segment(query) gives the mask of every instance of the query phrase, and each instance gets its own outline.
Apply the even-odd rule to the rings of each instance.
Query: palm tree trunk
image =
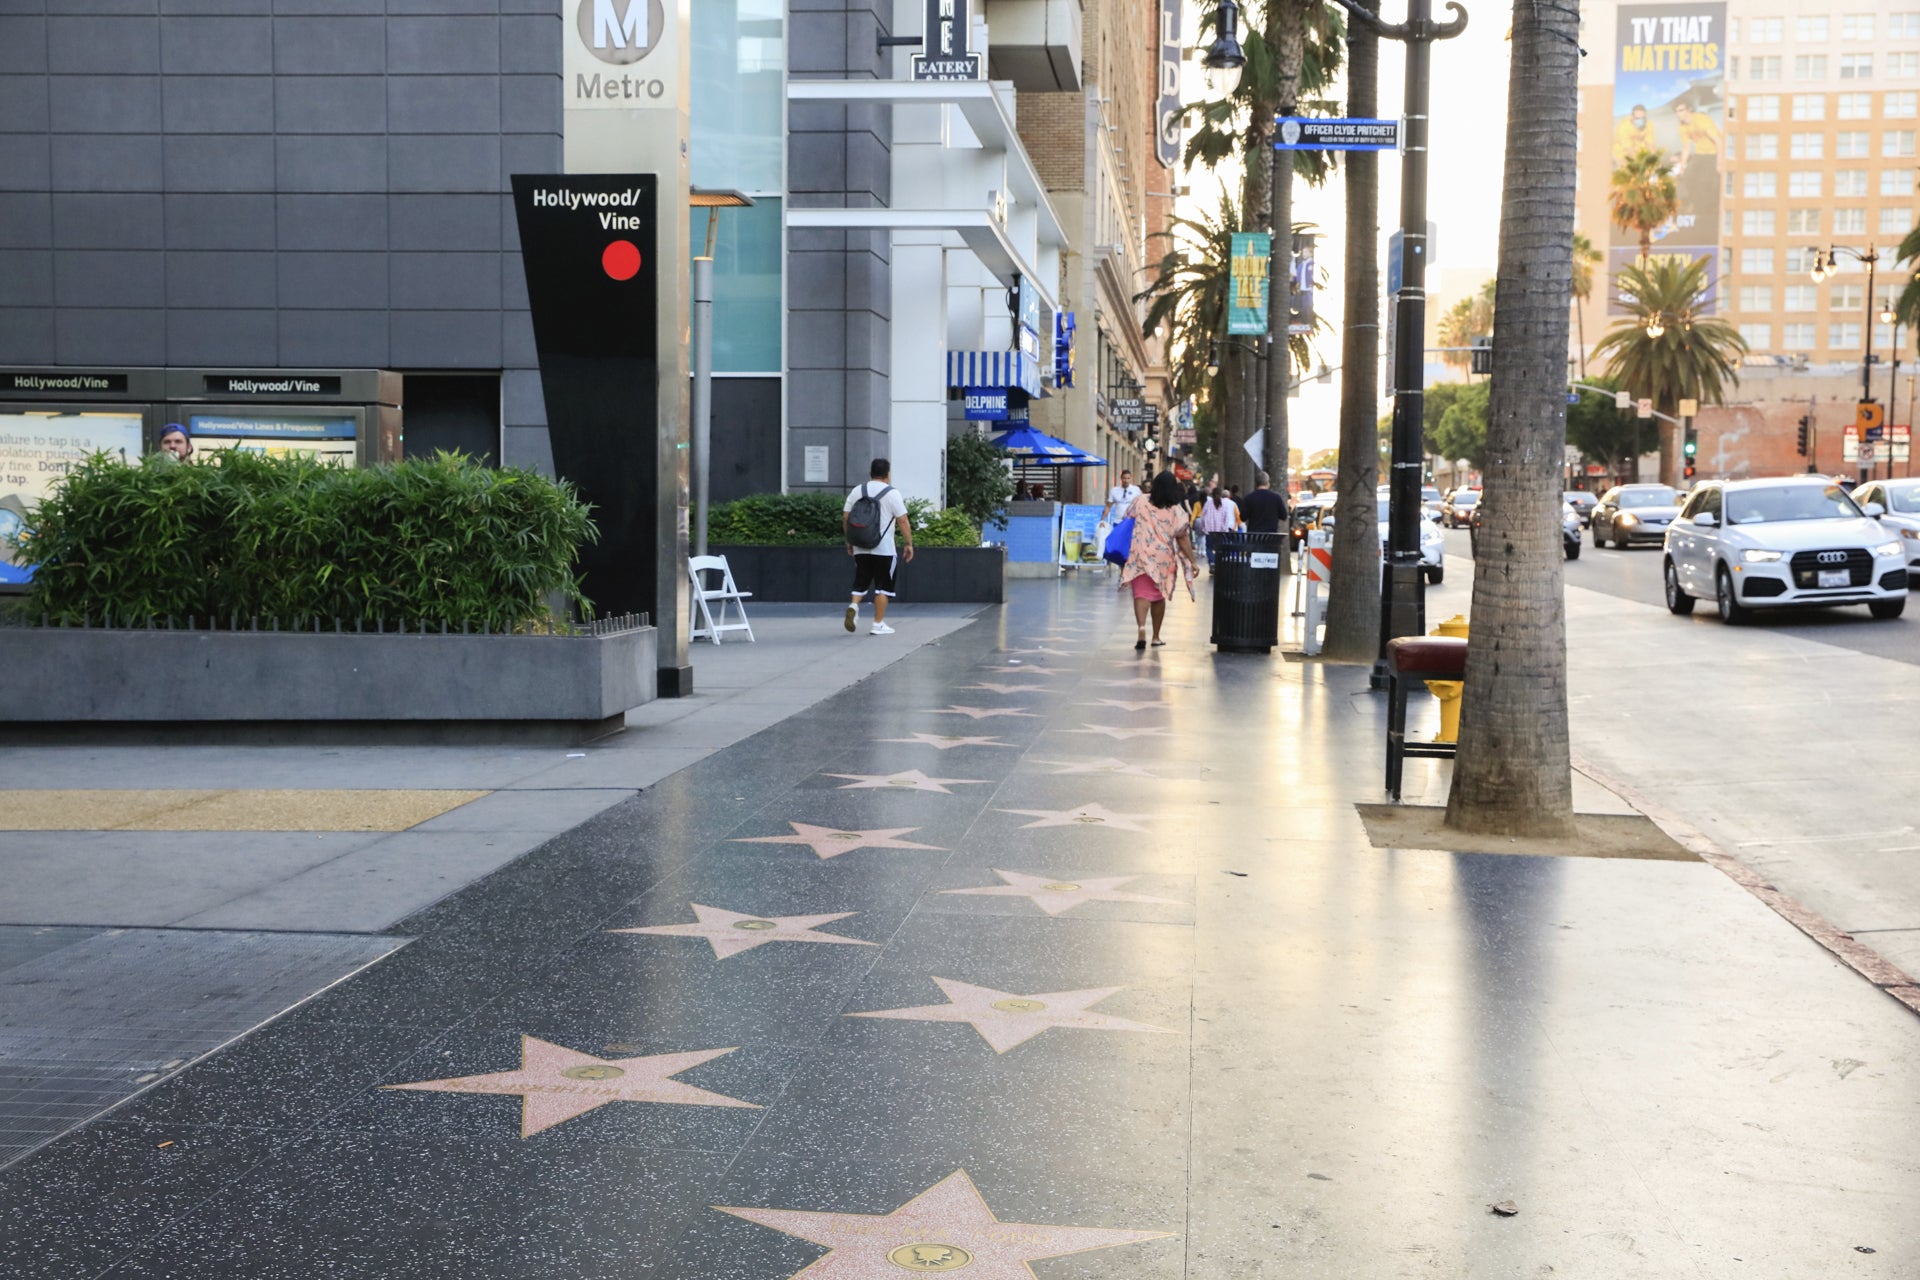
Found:
[[[1510,94],[1483,519],[1475,577],[1463,716],[1446,821],[1453,830],[1513,836],[1565,836],[1573,833],[1561,539],[1561,464],[1565,431],[1564,363],[1571,284],[1575,183],[1578,8],[1571,6],[1539,6],[1516,0],[1513,10]]]
[[[1378,323],[1380,312],[1378,268],[1378,158],[1373,152],[1351,152],[1346,155],[1345,291],[1336,525],[1348,529],[1372,529],[1376,522],[1378,467]],[[1370,662],[1377,656],[1380,601],[1378,548],[1372,539],[1336,539],[1323,657],[1337,661]],[[1371,119],[1377,111],[1378,36],[1363,22],[1348,25],[1347,56],[1348,116]]]
[[[1270,271],[1272,289],[1269,316],[1269,351],[1266,381],[1264,467],[1285,492],[1289,455],[1288,387],[1293,378],[1289,334],[1291,310],[1293,154],[1272,152],[1269,143],[1272,228]],[[1295,109],[1304,54],[1306,0],[1268,0],[1268,32],[1275,38],[1277,91],[1276,114],[1289,115]]]
[[[1659,469],[1660,483],[1678,488],[1682,478],[1680,472],[1680,445],[1679,438],[1682,428],[1675,423],[1656,418],[1655,421],[1659,444]],[[1678,406],[1671,397],[1663,396],[1656,405],[1657,411],[1670,417],[1674,416]]]

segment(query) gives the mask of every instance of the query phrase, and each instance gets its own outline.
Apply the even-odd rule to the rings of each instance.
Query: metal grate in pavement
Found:
[[[404,944],[403,938],[361,935],[145,929],[55,929],[0,926],[0,1166],[5,1166]]]

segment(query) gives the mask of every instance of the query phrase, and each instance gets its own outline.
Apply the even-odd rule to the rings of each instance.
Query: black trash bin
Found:
[[[1212,584],[1213,603],[1211,643],[1224,651],[1269,653],[1278,642],[1282,574],[1287,540],[1286,534],[1233,532],[1208,535],[1208,545],[1213,557]]]

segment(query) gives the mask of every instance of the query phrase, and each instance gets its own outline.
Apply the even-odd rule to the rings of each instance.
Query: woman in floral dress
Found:
[[[1147,621],[1151,616],[1153,646],[1162,646],[1161,631],[1167,604],[1183,567],[1189,579],[1197,576],[1198,567],[1189,532],[1189,523],[1181,487],[1171,471],[1163,471],[1154,478],[1149,493],[1134,500],[1126,514],[1134,520],[1130,552],[1120,580],[1121,589],[1131,588],[1137,628],[1136,651],[1148,648]]]

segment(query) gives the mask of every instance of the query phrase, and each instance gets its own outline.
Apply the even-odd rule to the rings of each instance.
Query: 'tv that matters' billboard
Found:
[[[1624,169],[1653,169],[1673,176],[1679,197],[1676,212],[1655,226],[1642,229],[1612,225],[1608,258],[1609,312],[1623,312],[1614,278],[1622,268],[1637,262],[1644,248],[1650,258],[1707,259],[1704,311],[1716,310],[1720,221],[1720,162],[1724,147],[1725,99],[1725,3],[1621,5],[1618,11],[1617,59],[1614,74],[1612,158],[1613,180],[1617,185]]]

